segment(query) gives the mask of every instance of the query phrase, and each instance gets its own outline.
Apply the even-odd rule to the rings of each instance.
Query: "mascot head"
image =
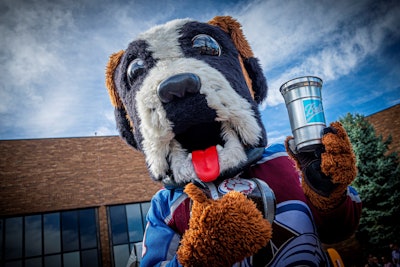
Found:
[[[258,105],[266,97],[267,85],[261,68],[241,30],[241,25],[230,17],[216,17],[207,23],[202,23],[186,19],[174,20],[149,30],[130,43],[127,49],[111,55],[106,70],[106,84],[112,103],[115,108],[115,116],[120,136],[132,147],[144,153],[151,177],[166,184],[183,184],[198,180],[209,182],[221,177],[234,176],[244,168],[258,159],[267,143],[266,134],[259,115]]]

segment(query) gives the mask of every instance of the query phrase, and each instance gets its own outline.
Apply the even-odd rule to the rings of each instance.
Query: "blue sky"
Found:
[[[281,142],[291,132],[287,114],[279,88],[282,83],[297,76],[316,75],[325,80],[322,91],[326,118],[329,123],[349,113],[358,113],[366,116],[400,103],[400,1],[353,0],[317,1],[306,0],[222,1],[209,0],[195,1],[172,0],[122,1],[96,0],[37,0],[1,0],[0,5],[0,118],[0,140],[19,139],[116,135],[113,111],[104,84],[104,70],[110,54],[125,48],[137,34],[153,26],[177,18],[191,18],[201,21],[207,21],[217,15],[231,15],[239,20],[256,56],[260,60],[269,84],[269,92],[267,100],[260,109],[270,142]]]

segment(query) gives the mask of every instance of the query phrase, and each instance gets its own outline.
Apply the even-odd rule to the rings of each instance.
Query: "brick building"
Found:
[[[129,147],[117,136],[106,137],[68,138],[0,141],[0,266],[125,266],[130,250],[134,248],[134,244],[141,241],[145,224],[144,219],[152,195],[160,188],[160,184],[151,181],[146,168],[143,156]]]
[[[144,219],[152,195],[160,188],[160,184],[151,181],[146,168],[143,155],[129,148],[118,136],[106,137],[66,138],[0,141],[0,266],[94,266],[124,266],[133,248],[139,254],[145,223]],[[385,138],[390,132],[393,137],[392,149],[399,152],[400,104],[367,117],[376,128],[378,133],[382,133]]]
[[[375,127],[376,133],[382,135],[385,141],[390,134],[392,137],[392,142],[389,146],[389,152],[396,152],[400,155],[400,104],[396,105],[366,117],[369,122]]]

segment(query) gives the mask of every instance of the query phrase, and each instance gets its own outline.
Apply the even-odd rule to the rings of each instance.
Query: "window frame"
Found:
[[[41,266],[45,266],[45,262],[51,258],[59,257],[60,267],[68,266],[65,261],[64,258],[68,259],[72,254],[70,253],[79,253],[79,263],[81,267],[85,259],[84,257],[91,257],[93,252],[96,251],[97,259],[97,266],[101,267],[102,265],[99,215],[98,207],[87,207],[78,209],[64,210],[39,213],[26,214],[17,216],[0,216],[0,267],[11,265],[26,266],[28,261],[35,262],[40,262]],[[20,244],[22,251],[19,257],[7,258],[6,253],[7,245],[6,240],[7,236],[6,221],[16,218],[19,218],[23,221],[19,231],[22,231],[22,239]],[[77,236],[78,248],[71,250],[65,250],[63,242],[63,215],[68,213],[75,213],[76,218]],[[58,220],[58,230],[55,234],[59,236],[59,249],[50,253],[46,252],[45,227],[45,216],[55,216]],[[40,252],[36,252],[32,255],[26,252],[29,248],[27,245],[27,236],[32,233],[31,231],[36,229],[29,229],[29,219],[34,217],[38,216],[36,220],[40,221],[40,227],[36,227],[41,229],[39,235],[41,240],[39,242],[41,246]],[[92,238],[96,238],[92,245],[84,248],[82,246],[82,240],[84,235],[81,229],[83,227],[82,222],[87,216],[86,211],[90,211],[89,212],[91,222],[94,222],[94,229],[95,233],[91,232]],[[12,236],[12,233],[7,234]]]
[[[126,261],[123,262],[125,267],[128,261],[130,256],[133,249],[137,252],[135,247],[142,242],[144,235],[146,227],[147,221],[146,219],[148,211],[151,206],[151,201],[145,201],[143,202],[138,202],[122,204],[113,205],[107,206],[108,232],[109,230],[109,240],[111,259],[111,266],[116,267],[116,263],[120,263],[122,266],[122,259],[116,259],[114,247],[125,250],[124,246],[127,246],[128,250]],[[113,230],[112,213],[111,209],[116,207],[124,207],[124,225],[125,231],[127,238],[127,242],[120,242],[114,243],[113,236]],[[140,240],[136,239],[132,242],[129,230],[129,220],[128,216],[127,207],[132,205],[139,205],[140,215],[141,216],[140,220],[142,228],[142,236]],[[142,255],[137,255],[140,261]]]

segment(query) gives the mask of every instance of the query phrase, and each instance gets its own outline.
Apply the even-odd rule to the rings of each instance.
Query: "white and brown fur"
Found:
[[[241,31],[239,23],[229,17],[217,17],[207,24],[185,19],[175,20],[153,28],[138,36],[136,40],[130,43],[127,50],[111,55],[106,74],[106,84],[115,108],[117,127],[121,136],[128,144],[144,153],[151,177],[156,180],[168,183],[184,184],[197,179],[191,160],[191,152],[195,149],[205,149],[211,145],[217,145],[221,175],[227,174],[232,175],[240,168],[255,160],[248,156],[254,149],[266,147],[267,142],[266,135],[258,109],[258,104],[265,98],[267,90],[266,81],[257,59],[253,57],[251,50]],[[157,91],[161,83],[178,74],[192,74],[200,79],[200,91],[176,96],[170,101],[162,101]],[[204,54],[192,45],[192,39],[200,34],[210,35],[220,45],[220,55]],[[144,66],[129,80],[127,71],[131,62],[138,58],[142,60]]]

